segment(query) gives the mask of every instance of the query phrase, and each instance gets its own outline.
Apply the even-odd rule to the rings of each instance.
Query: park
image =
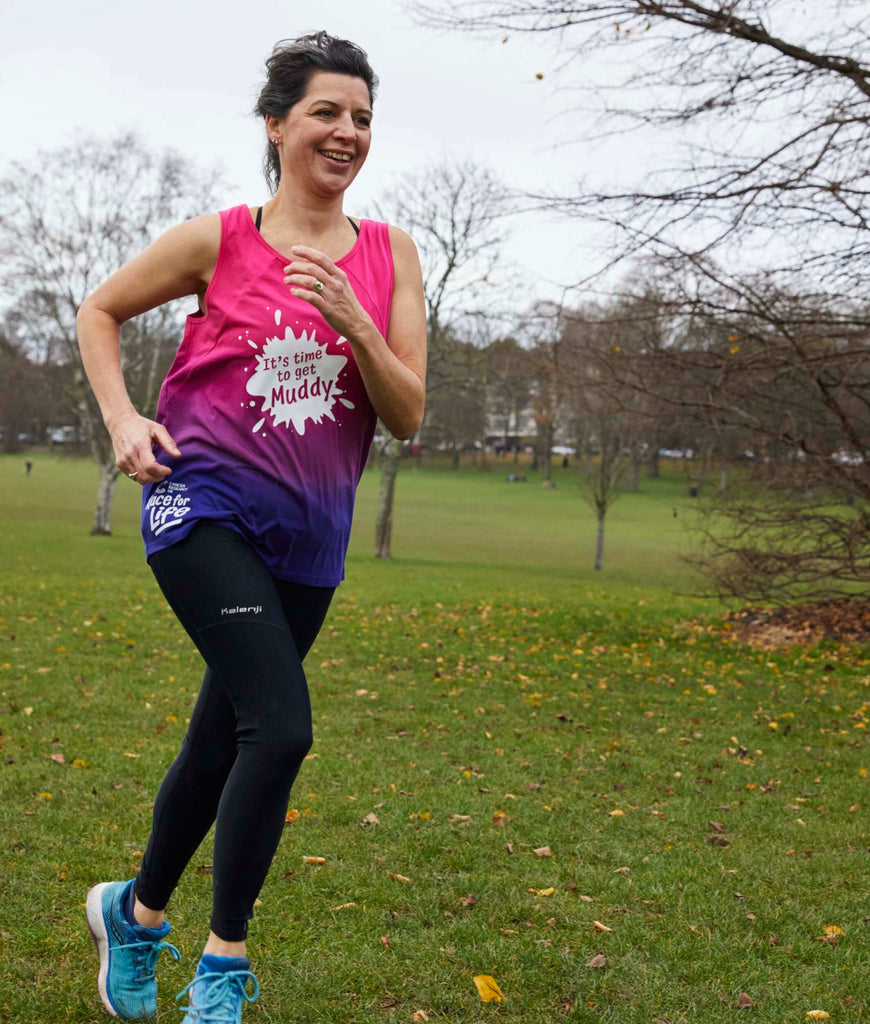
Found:
[[[595,524],[575,470],[554,471],[555,489],[504,482],[512,466],[491,461],[489,469],[404,466],[398,478],[392,560],[372,557],[378,474],[364,473],[345,580],[308,662],[316,739],[293,793],[284,836],[264,891],[254,947],[271,990],[269,1004],[250,1008],[250,1020],[337,1022],[619,1021],[634,1022],[800,1021],[817,1009],[836,1021],[864,1020],[867,971],[868,808],[868,647],[828,639],[810,646],[758,647],[746,641],[681,558],[692,545],[691,504],[679,465],[613,504],[605,573],[592,570]],[[167,608],[143,560],[138,532],[138,487],[118,487],[113,537],[89,536],[96,469],[89,460],[36,454],[28,477],[22,455],[0,459],[2,774],[0,876],[4,967],[0,1018],[18,1022],[97,1022],[104,1013],[91,996],[92,953],[81,910],[86,888],[124,863],[130,877],[138,870],[156,786],[179,745],[200,679],[200,659]],[[187,951],[210,900],[210,849],[206,839],[172,904],[174,940]],[[160,1013],[168,1013],[182,965],[166,964]],[[475,978],[492,977],[502,1000],[482,1001]]]

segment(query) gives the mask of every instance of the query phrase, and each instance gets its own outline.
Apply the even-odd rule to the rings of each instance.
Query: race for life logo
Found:
[[[349,360],[342,355],[328,353],[326,344],[318,345],[313,328],[309,334],[304,330],[298,338],[288,325],[283,338],[270,337],[256,357],[256,367],[246,383],[247,393],[262,398],[261,411],[271,417],[274,426],[291,424],[300,435],[304,435],[308,421],[319,424],[325,417],[335,421],[333,410],[337,402],[352,410],[355,405],[345,397],[337,379]],[[265,415],[251,428],[254,433],[260,431],[266,419]],[[276,311],[276,323],[280,323],[280,311]]]
[[[157,536],[168,529],[180,524],[183,519],[191,510],[190,498],[184,493],[188,490],[185,484],[169,482],[163,482],[154,488],[146,503],[145,508],[148,514],[148,520],[152,535]]]

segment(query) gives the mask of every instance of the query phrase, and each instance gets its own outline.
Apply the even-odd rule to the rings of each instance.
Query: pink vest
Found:
[[[257,231],[246,205],[221,212],[221,242],[214,274],[205,295],[206,314],[188,316],[183,340],[161,390],[157,418],[171,433],[183,454],[178,460],[161,453],[159,460],[172,468],[172,476],[143,490],[142,527],[147,555],[183,539],[199,519],[217,520],[241,533],[265,561],[274,576],[314,585],[335,586],[342,578],[357,483],[365,465],[376,421],[349,343],[335,332],[312,305],[292,295],[282,279],[289,259],[272,248]],[[364,219],[355,245],[337,264],[347,275],[355,294],[384,338],[388,330],[394,275],[388,225]]]

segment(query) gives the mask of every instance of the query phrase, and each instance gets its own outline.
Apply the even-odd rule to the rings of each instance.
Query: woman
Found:
[[[205,675],[185,740],[155,800],[152,830],[137,879],[96,885],[88,894],[87,915],[100,957],[99,990],[105,1007],[123,1020],[153,1020],[157,1005],[154,966],[162,950],[178,958],[163,912],[184,868],[214,822],[213,917],[184,1011],[187,1022],[241,1022],[242,1003],[256,998],[257,988],[246,953],[247,922],[280,838],[292,783],[311,744],[311,712],[302,662],[323,621],[334,589],[342,578],[354,496],[378,417],[399,439],[414,435],[423,417],[425,364],[425,316],[420,265],[411,238],[386,224],[348,219],[343,212],[343,195],[368,156],[375,78],[362,49],[322,32],[277,46],[267,62],[268,77],[256,107],[268,134],[266,172],[275,196],[260,209],[244,206],[191,220],[172,229],[103,284],[82,306],[77,323],[83,360],[123,472],[143,487],[142,527],[149,563],[169,603],[206,661]],[[182,344],[163,386],[155,423],[137,414],[127,395],[120,368],[119,327],[124,321],[173,298],[197,294],[200,310],[188,318]]]

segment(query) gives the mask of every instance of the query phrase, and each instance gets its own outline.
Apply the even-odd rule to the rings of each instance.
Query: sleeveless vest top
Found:
[[[317,586],[335,586],[342,580],[356,490],[378,420],[367,395],[349,342],[336,333],[313,306],[292,295],[282,277],[290,260],[273,249],[257,231],[247,205],[220,212],[221,240],[215,271],[205,294],[206,313],[188,316],[181,345],[161,389],[156,419],[166,426],[183,454],[174,459],[160,449],[157,460],[173,469],[170,477],[142,488],[142,530],[147,556],[182,540],[199,520],[214,520],[241,533],[276,577]],[[395,274],[387,225],[363,219],[355,246],[336,263],[347,275],[356,297],[386,338]]]

